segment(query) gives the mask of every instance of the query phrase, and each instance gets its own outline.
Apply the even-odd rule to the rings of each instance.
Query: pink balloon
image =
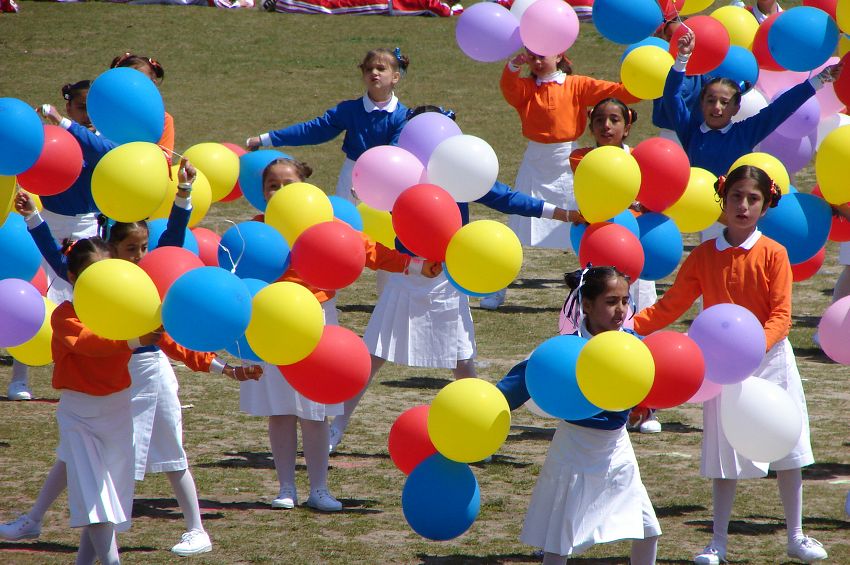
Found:
[[[690,403],[702,403],[719,395],[722,390],[722,385],[706,379],[704,379],[699,389],[687,402]]]
[[[562,0],[537,0],[524,12],[520,21],[520,34],[523,44],[532,52],[543,56],[554,55],[562,53],[572,46],[577,38],[579,31],[579,21],[572,7]]]
[[[779,91],[787,89],[806,80],[809,76],[809,73],[786,71],[773,71],[760,69],[759,76],[756,86],[768,99],[773,98]]]
[[[371,148],[362,154],[356,161],[352,171],[352,183],[357,196],[370,207],[380,210],[387,211],[391,210],[396,199],[406,188],[420,183],[424,170],[424,166],[413,154],[399,147],[385,145]]]
[[[850,295],[831,304],[824,313],[818,327],[818,334],[822,350],[835,362],[846,365],[850,365],[850,347],[846,344],[850,343]]]

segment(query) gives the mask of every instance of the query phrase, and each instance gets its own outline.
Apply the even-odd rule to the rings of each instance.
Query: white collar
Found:
[[[736,247],[738,247],[747,250],[751,250],[762,234],[757,228],[746,240]],[[716,239],[716,250],[721,252],[733,247],[727,240],[725,236],[726,231],[725,229]]]
[[[578,330],[579,336],[589,340],[593,337],[593,333],[592,335],[587,328],[586,323],[586,319],[582,313],[582,318]],[[618,331],[624,331],[621,326]]]
[[[550,82],[555,82],[562,85],[565,81],[567,76],[564,72],[560,70],[556,70],[556,71],[547,75],[540,77],[536,77],[536,83],[539,87],[542,84]]]
[[[396,110],[398,103],[398,99],[393,93],[390,100],[384,107],[380,107],[373,102],[367,93],[362,97],[364,109],[368,114],[374,111],[384,111],[390,113],[394,112]]]
[[[708,133],[711,131],[718,131],[722,134],[726,133],[730,130],[733,125],[733,122],[731,122],[724,127],[719,129],[719,130],[711,128],[704,122],[700,126],[700,130],[702,134]]]

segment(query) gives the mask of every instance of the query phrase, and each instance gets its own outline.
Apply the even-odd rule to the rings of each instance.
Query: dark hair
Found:
[[[609,97],[600,101],[589,111],[588,115],[591,121],[596,113],[606,104],[612,104],[618,107],[621,111],[623,117],[627,126],[636,123],[638,115],[636,110],[629,107],[618,98]]]
[[[456,113],[450,109],[445,109],[441,106],[429,105],[422,105],[408,109],[406,119],[409,120],[423,113],[432,112],[440,113],[453,120],[456,120]]]
[[[67,252],[67,266],[68,272],[76,277],[78,277],[85,266],[90,263],[92,257],[98,254],[110,255],[110,250],[109,245],[100,237],[95,236],[88,238],[79,240],[69,244]]]
[[[725,209],[725,205],[728,194],[728,188],[743,180],[750,179],[754,181],[763,196],[764,202],[762,210],[768,207],[776,207],[781,199],[781,191],[774,181],[770,178],[766,172],[760,168],[750,165],[741,165],[735,169],[727,176],[720,176],[714,184],[715,190],[720,202],[721,208]]]
[[[371,50],[367,53],[362,61],[359,65],[360,71],[365,71],[368,65],[376,59],[385,59],[389,61],[391,66],[394,70],[404,74],[410,63],[409,57],[401,54],[400,48],[396,47],[393,51],[387,48],[379,48]]]
[[[708,88],[713,85],[718,84],[732,88],[734,90],[733,101],[736,105],[740,105],[742,94],[742,85],[726,77],[717,77],[710,80],[704,84],[701,90],[699,99],[702,101],[706,94]]]
[[[596,267],[588,263],[586,269],[580,269],[569,273],[565,273],[564,278],[567,285],[571,290],[564,303],[563,310],[567,318],[576,323],[580,317],[581,309],[580,300],[594,300],[606,290],[609,280],[616,278],[621,278],[626,281],[627,285],[631,282],[629,277],[613,266],[600,266]]]
[[[97,218],[98,226],[98,235],[103,239],[113,245],[117,245],[127,238],[131,232],[140,229],[149,233],[149,228],[145,220],[127,223],[121,222],[114,222],[101,213]]]
[[[87,80],[82,80],[72,84],[70,83],[64,85],[61,90],[63,98],[67,101],[72,101],[84,92],[87,92],[90,88],[91,81]]]
[[[262,183],[264,184],[271,168],[276,165],[285,164],[292,166],[300,177],[302,181],[308,178],[312,175],[313,171],[311,167],[305,163],[293,158],[278,158],[269,163],[263,170],[262,175]]]
[[[126,52],[114,58],[110,65],[110,68],[125,67],[136,68],[141,65],[147,65],[154,73],[157,79],[164,80],[164,70],[162,66],[157,60],[147,57],[133,54],[130,52]]]

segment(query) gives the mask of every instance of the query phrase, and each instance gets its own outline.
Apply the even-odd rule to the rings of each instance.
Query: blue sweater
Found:
[[[382,110],[366,111],[362,97],[356,99],[344,101],[325,112],[323,116],[279,130],[268,132],[272,146],[298,146],[319,144],[332,140],[342,132],[346,131],[342,149],[348,159],[355,160],[368,149],[382,145],[396,145],[401,131],[406,122],[407,108],[399,101],[392,113]]]
[[[753,151],[754,147],[769,135],[815,93],[815,89],[808,80],[788,90],[756,115],[718,130],[703,128],[704,119],[700,110],[692,111],[682,96],[685,73],[671,69],[666,80],[662,102],[668,117],[676,125],[675,130],[690,160],[692,166],[704,168],[715,175],[723,175],[727,173],[730,166],[740,157]]]
[[[41,200],[45,209],[57,214],[68,216],[73,216],[82,214],[95,213],[99,211],[94,201],[91,190],[91,181],[93,172],[100,159],[117,144],[87,129],[76,122],[72,122],[68,130],[75,138],[81,147],[83,156],[83,167],[79,177],[66,191],[52,196],[42,196]]]
[[[692,112],[699,111],[699,102],[701,91],[706,80],[704,75],[684,76],[680,94],[686,105]],[[675,124],[666,113],[663,103],[663,98],[658,98],[653,100],[652,124],[657,127],[671,130],[675,130]]]

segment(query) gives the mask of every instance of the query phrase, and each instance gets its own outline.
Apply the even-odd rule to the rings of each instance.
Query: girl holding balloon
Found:
[[[543,549],[543,565],[565,564],[569,556],[581,554],[593,545],[632,538],[631,562],[635,565],[655,564],[658,537],[661,529],[641,477],[629,436],[625,429],[630,410],[618,412],[602,411],[586,419],[560,421],[532,495],[521,536],[523,542]],[[577,335],[589,339],[603,332],[634,332],[623,328],[630,302],[628,277],[614,267],[590,267],[567,275],[567,284],[572,289],[568,300],[577,320]],[[527,359],[515,367],[496,385],[505,395],[512,410],[516,409],[531,398],[526,383]]]
[[[721,425],[719,397],[708,400],[704,403],[701,475],[713,479],[714,526],[712,540],[694,560],[699,564],[716,564],[726,559],[729,522],[738,479],[765,477],[769,468],[776,471],[786,521],[789,556],[808,562],[827,558],[827,553],[819,542],[802,534],[802,486],[801,467],[814,463],[810,442],[805,396],[791,345],[787,337],[791,323],[791,268],[785,248],[762,235],[757,228],[758,221],[781,197],[780,190],[764,171],[744,164],[718,180],[715,187],[723,209],[726,227],[721,235],[698,246],[683,263],[672,286],[655,305],[639,313],[634,319],[635,330],[645,336],[674,322],[701,296],[705,307],[726,303],[738,304],[750,310],[763,325],[768,351],[752,378],[766,379],[784,388],[799,407],[803,423],[802,432],[796,445],[787,456],[769,463],[752,461],[732,447]]]

